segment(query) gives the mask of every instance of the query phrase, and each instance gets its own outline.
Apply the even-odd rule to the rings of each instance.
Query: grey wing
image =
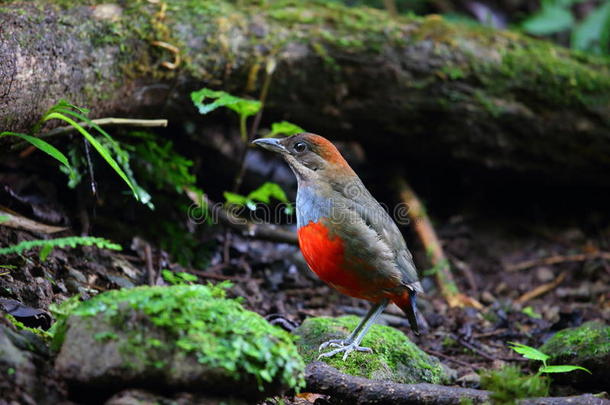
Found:
[[[401,279],[402,283],[413,291],[421,293],[423,291],[412,256],[400,231],[395,222],[386,211],[370,193],[360,181],[358,201],[351,199],[352,208],[360,215],[370,228],[371,228],[379,235],[381,240],[385,241],[394,254],[394,260],[397,267],[401,273]]]

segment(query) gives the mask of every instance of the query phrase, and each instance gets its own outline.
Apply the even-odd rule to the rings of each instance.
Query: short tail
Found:
[[[411,328],[416,335],[420,335],[416,314],[417,310],[416,303],[416,293],[410,289],[404,291],[401,295],[397,297],[392,300],[405,314],[409,322]]]

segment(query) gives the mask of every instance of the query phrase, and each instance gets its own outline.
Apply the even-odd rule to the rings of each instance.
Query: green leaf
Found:
[[[259,101],[243,99],[232,95],[223,91],[217,91],[207,88],[202,89],[191,93],[191,99],[201,114],[207,114],[220,107],[226,107],[234,111],[242,117],[246,117],[254,115],[261,109],[262,105]],[[214,100],[208,103],[204,103],[205,99]]]
[[[244,205],[248,202],[248,198],[242,195],[236,193],[230,192],[225,191],[223,194],[224,197],[226,202],[232,204],[240,205]]]
[[[70,165],[66,156],[52,145],[41,139],[36,137],[24,134],[11,132],[1,132],[0,137],[5,136],[15,136],[20,138],[28,142],[40,150],[46,153],[57,160],[61,163],[66,167],[71,170]]]
[[[509,347],[524,357],[528,359],[534,360],[538,360],[544,362],[549,359],[548,355],[534,348],[520,343],[514,342],[509,342]]]
[[[108,150],[103,146],[86,130],[75,121],[60,113],[56,112],[53,112],[44,117],[43,122],[52,119],[59,119],[64,121],[71,125],[89,141],[89,142],[124,181],[130,188],[138,200],[139,196],[138,192],[123,170],[119,166]]]
[[[44,244],[39,254],[39,260],[42,262],[46,261],[46,260],[48,256],[52,251],[53,249],[53,245],[49,244],[45,245]]]
[[[521,26],[527,33],[535,35],[547,35],[563,31],[571,28],[574,22],[574,19],[569,9],[563,7],[557,4],[545,3],[540,11],[525,20],[521,25]]]
[[[590,370],[580,366],[570,365],[551,365],[549,366],[544,366],[539,369],[540,374],[541,373],[564,373],[573,371],[577,370],[581,370],[591,374]]]
[[[530,306],[526,306],[528,307],[523,308],[521,312],[526,315],[532,318],[537,319],[541,319],[542,317],[539,313],[535,312],[535,310]]]
[[[120,245],[111,242],[105,239],[97,237],[80,237],[77,236],[73,237],[68,237],[43,240],[39,240],[23,241],[17,244],[2,248],[0,248],[0,255],[10,254],[14,253],[21,254],[23,251],[38,247],[42,247],[47,250],[46,246],[50,246],[51,248],[60,247],[60,248],[68,246],[73,247],[80,245],[90,246],[95,245],[99,248],[103,249],[120,250],[122,249]]]
[[[9,217],[4,215],[0,215],[0,223],[7,221],[10,219]]]
[[[286,194],[278,184],[270,182],[266,182],[261,186],[248,194],[247,198],[256,201],[262,202],[267,204],[270,203],[270,199],[274,198],[282,202],[288,202]]]
[[[605,53],[608,49],[608,44],[610,41],[610,2],[607,2],[595,10],[591,11],[585,19],[574,28],[571,39],[571,47],[575,49],[593,52],[599,54]]]
[[[273,137],[279,134],[284,134],[290,136],[299,133],[307,132],[304,129],[294,124],[287,121],[277,122],[272,124],[271,128],[271,132],[264,137]]]

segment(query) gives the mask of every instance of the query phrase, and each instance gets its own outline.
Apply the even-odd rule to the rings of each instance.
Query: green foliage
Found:
[[[167,186],[174,188],[177,193],[183,193],[185,188],[196,189],[196,176],[190,172],[194,163],[182,155],[174,151],[172,141],[163,141],[151,134],[138,131],[129,134],[143,139],[144,141],[135,146],[135,153],[139,160],[147,179],[151,180],[158,189]]]
[[[130,188],[135,198],[144,204],[148,204],[152,208],[150,204],[150,195],[144,190],[138,186],[129,167],[129,156],[111,136],[98,125],[92,121],[87,116],[88,110],[70,104],[64,100],[60,100],[57,104],[50,108],[43,116],[35,130],[37,133],[42,123],[54,119],[58,119],[66,122],[77,130],[94,148],[108,164],[121,178]],[[74,120],[76,119],[82,121],[95,130],[102,138],[98,139],[90,132]]]
[[[265,137],[274,137],[278,135],[278,134],[282,134],[290,136],[296,134],[306,132],[304,129],[297,125],[286,121],[282,121],[280,122],[272,123],[271,130]]]
[[[521,26],[528,33],[536,35],[547,35],[566,30],[572,27],[574,19],[569,9],[558,1],[547,1],[542,3],[542,7],[541,10],[524,21]]]
[[[521,310],[522,313],[532,318],[537,319],[541,319],[542,317],[541,315],[534,310],[531,306],[527,306]]]
[[[9,217],[4,215],[0,215],[0,223],[4,222],[9,220]]]
[[[35,334],[40,337],[44,340],[48,342],[53,336],[47,331],[45,331],[40,328],[32,328],[27,326],[13,317],[13,316],[9,314],[4,314],[5,318],[11,322],[18,330],[23,330],[28,331]]]
[[[20,138],[28,142],[40,150],[54,158],[60,162],[63,166],[69,170],[71,170],[70,165],[66,156],[52,145],[41,139],[30,135],[12,132],[0,132],[0,137],[7,136],[15,136]]]
[[[191,99],[199,111],[199,113],[204,115],[209,113],[220,107],[226,107],[232,110],[241,116],[249,117],[257,113],[261,109],[261,104],[259,101],[249,100],[235,96],[223,91],[217,91],[207,88],[203,88],[191,93]],[[205,99],[214,100],[204,104]]]
[[[146,351],[152,347],[162,350],[166,347],[171,352],[178,350],[195,357],[198,362],[223,370],[238,380],[247,375],[254,377],[262,390],[264,384],[278,379],[290,387],[297,388],[304,386],[303,371],[304,365],[288,333],[271,325],[258,314],[246,310],[235,300],[226,298],[226,288],[230,287],[230,282],[216,285],[183,285],[168,287],[138,287],[131,289],[113,290],[98,295],[70,310],[70,317],[87,318],[99,315],[103,316],[112,324],[121,325],[121,330],[138,334],[141,329],[132,327],[124,322],[125,310],[129,308],[146,316],[155,327],[163,331],[167,338],[165,342],[145,336],[132,336],[123,343],[132,347],[123,347],[128,355],[141,356],[146,360]],[[56,332],[53,343],[56,348],[64,341],[67,319],[62,317],[57,328],[65,333]],[[165,364],[154,364],[161,367]]]
[[[610,2],[602,2],[598,8],[590,12],[584,20],[577,23],[572,14],[571,7],[581,0],[543,0],[541,9],[521,23],[521,28],[528,33],[536,35],[549,35],[565,31],[571,30],[571,47],[574,49],[588,51],[599,54],[603,54],[609,51],[608,45],[610,42]]]
[[[609,51],[608,45],[610,42],[610,2],[606,1],[596,10],[590,13],[581,23],[576,26],[572,32],[571,41],[571,46],[576,49],[583,50],[587,50],[599,54],[603,54]]]
[[[178,285],[191,284],[198,280],[197,276],[189,273],[183,272],[174,272],[167,269],[162,269],[161,273],[164,280],[171,285]]]
[[[223,91],[217,91],[206,88],[202,89],[191,93],[191,99],[201,114],[206,114],[220,107],[226,107],[237,113],[240,119],[240,133],[243,141],[246,142],[248,137],[246,127],[246,122],[247,118],[259,112],[262,107],[261,101],[250,100],[234,96]],[[208,103],[204,103],[205,99],[214,100]]]
[[[538,375],[531,376],[523,374],[519,368],[515,366],[506,366],[499,370],[487,370],[482,373],[481,378],[481,388],[491,391],[490,398],[495,405],[515,405],[519,399],[535,397],[544,397],[548,396],[550,384],[549,379]]]
[[[541,361],[543,364],[539,369],[537,375],[544,373],[561,373],[579,370],[585,371],[591,374],[589,370],[581,366],[569,365],[547,365],[547,361],[550,357],[550,356],[532,347],[516,342],[509,342],[510,348],[524,357],[531,360]]]
[[[230,192],[224,192],[223,194],[227,203],[246,206],[251,210],[256,210],[256,202],[261,202],[267,204],[271,203],[271,198],[276,199],[283,203],[287,204],[285,211],[289,216],[293,211],[292,205],[289,202],[285,193],[277,183],[267,182],[251,192],[246,196]]]
[[[0,248],[0,255],[12,254],[13,253],[21,254],[23,251],[32,249],[38,247],[42,247],[40,255],[41,261],[44,261],[52,249],[57,247],[61,248],[66,247],[71,247],[73,248],[80,245],[89,246],[94,245],[101,249],[122,250],[121,246],[99,237],[85,237],[76,236],[72,237],[68,237],[45,240],[41,240],[23,241],[15,245],[9,246],[4,248]]]
[[[196,235],[188,231],[186,225],[179,221],[161,220],[158,224],[159,232],[163,233],[159,239],[159,247],[164,250],[170,253],[171,257],[180,264],[184,266],[206,267],[209,262],[210,249],[206,246],[202,246]]]

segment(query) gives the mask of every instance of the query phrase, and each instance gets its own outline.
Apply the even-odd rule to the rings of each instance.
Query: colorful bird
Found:
[[[306,133],[302,133],[286,138],[266,138],[255,140],[254,144],[280,154],[292,169],[298,179],[298,188],[296,204],[298,242],[303,255],[310,268],[322,280],[343,294],[371,301],[374,305],[353,332],[345,340],[331,340],[322,344],[319,351],[329,347],[335,348],[319,356],[329,357],[342,352],[344,361],[352,351],[372,352],[369,348],[359,346],[370,327],[390,302],[397,304],[405,313],[413,331],[418,332],[415,294],[423,291],[410,253],[399,229],[386,211],[373,197],[333,144],[322,136]]]

